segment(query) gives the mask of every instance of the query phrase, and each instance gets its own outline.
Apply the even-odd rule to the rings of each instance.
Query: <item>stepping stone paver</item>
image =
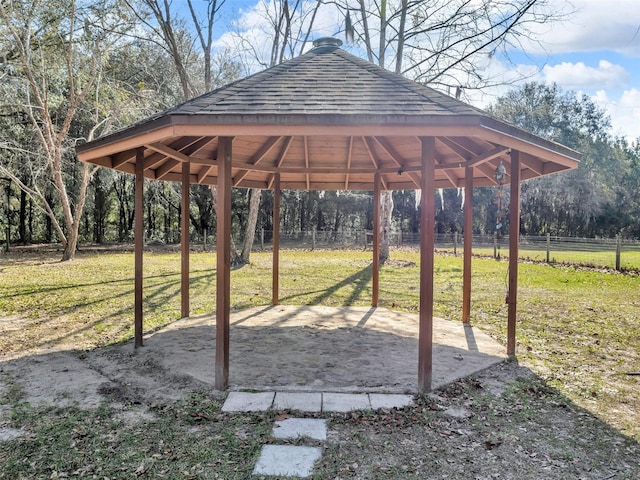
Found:
[[[222,408],[222,412],[239,412],[262,411],[266,411],[271,408],[274,398],[274,392],[260,392],[256,393],[248,392],[230,392]]]
[[[265,445],[262,449],[260,456],[253,471],[254,475],[292,476],[297,477],[308,477],[312,475],[315,462],[322,456],[321,448],[317,447],[284,445]]]
[[[327,421],[323,419],[312,419],[290,418],[280,421],[276,421],[272,431],[274,438],[281,439],[295,439],[303,437],[321,441],[325,441],[327,437]]]
[[[322,393],[318,392],[311,393],[303,392],[277,392],[275,398],[273,406],[277,410],[289,409],[294,410],[298,410],[306,412],[320,412],[322,407]]]
[[[413,404],[413,398],[411,395],[395,394],[378,394],[370,393],[369,397],[372,409],[376,409],[385,408],[389,409],[394,408],[401,408]]]
[[[323,402],[322,409],[326,412],[348,412],[356,410],[370,409],[371,405],[367,394],[356,394],[334,393],[323,393]]]

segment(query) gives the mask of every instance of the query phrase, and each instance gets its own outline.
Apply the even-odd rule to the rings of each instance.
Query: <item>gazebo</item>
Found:
[[[217,236],[215,386],[223,391],[228,386],[229,356],[231,191],[234,186],[274,190],[273,279],[273,304],[278,305],[279,227],[280,190],[284,189],[311,190],[369,190],[374,192],[374,217],[372,305],[378,304],[380,224],[378,220],[381,190],[421,189],[420,297],[418,355],[418,389],[425,392],[431,389],[432,367],[435,189],[465,187],[462,322],[469,322],[471,298],[472,187],[499,185],[495,170],[499,167],[511,190],[509,234],[508,328],[507,355],[516,355],[516,334],[520,183],[524,180],[576,168],[580,157],[577,152],[519,129],[449,96],[385,70],[340,49],[340,39],[321,38],[308,53],[208,93],[111,134],[77,147],[80,161],[135,174],[135,346],[143,344],[142,304],[143,256],[143,178],[182,182],[182,212],[189,211],[189,184],[218,185]],[[182,214],[182,244],[181,316],[189,317],[189,216]]]

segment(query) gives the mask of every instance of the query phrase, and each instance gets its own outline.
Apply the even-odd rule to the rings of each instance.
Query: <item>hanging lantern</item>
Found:
[[[503,185],[505,181],[506,177],[506,168],[505,168],[502,160],[500,160],[500,162],[495,171],[495,179],[498,183],[499,185]]]

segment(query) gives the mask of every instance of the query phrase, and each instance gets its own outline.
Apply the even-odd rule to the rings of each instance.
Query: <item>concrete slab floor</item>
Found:
[[[322,393],[318,392],[312,392],[308,393],[304,392],[276,392],[273,408],[277,410],[297,410],[307,412],[320,412],[322,408]]]
[[[255,393],[251,392],[230,392],[222,408],[222,412],[239,412],[262,411],[268,411],[272,406],[275,394],[274,392],[259,392]]]
[[[411,395],[393,394],[377,394],[371,393],[369,396],[371,407],[373,410],[384,408],[388,409],[397,408],[401,408],[413,404],[413,398]]]
[[[315,462],[321,457],[322,452],[321,448],[317,447],[285,445],[266,445],[262,448],[260,456],[253,471],[254,476],[255,475],[287,476],[304,478],[312,475]]]
[[[274,438],[279,439],[290,439],[307,438],[320,441],[325,441],[327,437],[327,421],[323,419],[290,418],[280,421],[276,421],[272,431]]]
[[[323,411],[328,412],[348,412],[358,410],[370,409],[371,405],[367,394],[355,394],[333,393],[323,393]]]

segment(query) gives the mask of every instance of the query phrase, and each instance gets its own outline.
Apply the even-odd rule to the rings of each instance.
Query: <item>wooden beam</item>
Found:
[[[172,159],[168,159],[166,162],[156,169],[155,173],[156,179],[160,180],[164,177],[180,164],[181,162],[177,160]]]
[[[169,145],[170,148],[185,155],[190,156],[198,152],[212,142],[216,138],[211,136],[201,137],[194,137],[182,137]],[[152,168],[165,161],[168,157],[167,154],[156,152],[145,158],[145,170]],[[214,154],[213,159],[199,159],[190,157],[192,165],[193,164],[199,163],[204,164],[216,165],[215,160],[216,156]]]
[[[458,156],[462,161],[460,165],[475,156],[475,153],[456,142],[447,137],[439,137],[438,140],[446,146]]]
[[[132,151],[127,151],[114,155],[111,159],[111,168],[116,169],[130,160],[137,158],[137,150]]]
[[[198,184],[202,184],[204,180],[205,180],[207,176],[213,168],[213,166],[203,166],[200,170],[197,175],[197,182]]]
[[[134,278],[134,342],[135,348],[143,346],[143,260],[144,238],[144,171],[143,167],[144,155],[144,148],[140,147],[136,151],[135,174],[134,223],[134,236],[135,248],[134,269],[135,273]]]
[[[508,314],[507,337],[507,355],[514,358],[516,354],[517,287],[518,283],[518,260],[520,221],[520,151],[511,151],[511,170],[509,220],[509,267]]]
[[[258,150],[247,162],[248,167],[244,169],[237,172],[233,180],[234,186],[239,184],[246,176],[252,169],[251,166],[255,166],[259,165],[266,156],[272,149],[276,144],[282,137],[280,135],[275,137],[270,137]]]
[[[231,194],[232,180],[231,176],[232,154],[232,137],[220,137],[218,144],[217,210],[217,226],[216,249],[217,256],[216,271],[216,334],[215,385],[218,390],[224,390],[228,387],[229,365],[229,328],[230,306],[230,267],[231,223]]]
[[[373,166],[376,170],[379,168],[379,164],[376,159],[373,153],[372,145],[368,142],[371,140],[367,137],[362,137],[362,141],[363,141],[368,154]]]
[[[380,146],[387,154],[390,158],[399,168],[396,173],[400,173],[406,171],[404,167],[404,162],[402,158],[395,150],[385,137],[374,137],[375,140]],[[416,174],[409,173],[409,176],[415,185],[416,187],[420,187],[419,178]]]
[[[351,136],[349,138],[347,156],[347,162],[346,166],[347,168],[347,172],[345,178],[345,190],[349,190],[349,173],[351,166],[353,148],[354,138],[355,137]]]
[[[273,196],[274,194],[273,207],[273,213],[272,252],[272,305],[279,305],[279,268],[280,222],[280,174],[275,174],[274,179]]]
[[[278,169],[281,167],[284,162],[285,158],[292,143],[293,137],[291,136],[286,137],[286,138],[278,155],[276,165]]]
[[[166,145],[159,143],[151,143],[144,146],[149,149],[162,154],[168,157],[178,161],[187,163],[191,160],[189,156]]]
[[[422,166],[421,187],[420,246],[420,297],[419,330],[418,375],[418,391],[425,393],[431,390],[432,381],[433,327],[434,260],[435,194],[435,139],[431,137],[423,137],[421,141],[421,160]]]
[[[377,308],[379,297],[379,281],[380,259],[380,229],[381,225],[380,212],[380,197],[381,193],[380,188],[380,174],[376,173],[374,177],[373,208],[373,248],[372,271],[372,306]]]
[[[190,256],[190,238],[189,231],[190,219],[189,215],[190,211],[190,163],[185,161],[182,165],[182,180],[181,211],[181,309],[181,318],[189,317],[190,313],[189,298]]]
[[[482,154],[478,155],[466,162],[465,167],[473,167],[490,161],[494,159],[509,153],[510,152],[510,148],[499,146]]]
[[[470,319],[471,293],[472,242],[473,216],[473,167],[465,167],[465,186],[463,234],[464,235],[463,256],[463,292],[462,319],[463,323],[469,323]]]

